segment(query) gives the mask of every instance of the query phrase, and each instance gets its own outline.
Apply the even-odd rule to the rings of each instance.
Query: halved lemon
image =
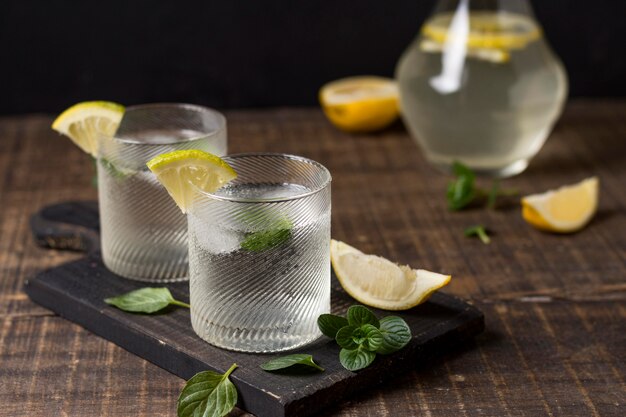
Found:
[[[424,302],[437,290],[448,284],[451,280],[451,276],[419,269],[412,269],[408,266],[399,265],[379,256],[365,254],[355,248],[337,240],[331,240],[331,262],[336,275],[340,283],[346,292],[358,301],[368,306],[388,310],[405,310],[416,306]]]
[[[52,129],[68,137],[85,152],[95,157],[97,150],[97,133],[101,132],[107,135],[114,135],[125,112],[124,106],[116,103],[104,101],[90,101],[76,104],[67,109],[56,118],[52,125]]]
[[[186,213],[192,203],[196,188],[206,192],[214,192],[222,186],[237,177],[237,173],[223,160],[217,156],[200,150],[179,150],[157,156],[146,163],[148,167],[164,186],[181,210]]]
[[[597,209],[599,193],[599,181],[597,177],[591,177],[576,184],[563,186],[555,190],[551,190],[544,193],[531,195],[522,198],[522,217],[530,224],[538,229],[562,233],[568,233],[580,230],[591,220]]]
[[[397,84],[393,79],[373,76],[359,76],[341,79],[329,83],[320,88],[319,99],[324,113],[335,126],[345,131],[352,132],[368,132],[382,129],[396,120],[399,115],[399,96]]]

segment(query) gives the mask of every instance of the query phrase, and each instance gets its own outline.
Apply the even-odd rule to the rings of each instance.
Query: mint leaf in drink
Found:
[[[335,340],[338,330],[348,325],[348,320],[343,317],[331,314],[323,314],[318,317],[317,323],[320,330],[323,334]]]
[[[305,367],[319,371],[324,371],[324,369],[315,363],[311,355],[307,354],[293,354],[281,357],[269,361],[260,365],[261,368],[266,371],[275,371],[282,370],[289,368]]]
[[[376,350],[376,352],[385,355],[398,351],[408,344],[412,337],[410,328],[402,318],[395,316],[387,316],[380,320],[380,328],[379,330],[382,336],[383,340],[380,346]]]
[[[286,219],[282,219],[266,229],[254,232],[248,234],[241,244],[242,249],[254,252],[261,252],[278,246],[284,243],[291,238],[293,224]]]
[[[453,211],[457,211],[463,208],[473,201],[476,196],[475,179],[475,175],[471,169],[464,165],[458,162],[454,162],[452,167],[453,171],[457,178],[449,183],[447,191],[448,208]]]
[[[233,383],[229,380],[229,376],[238,365],[234,364],[223,375],[212,371],[205,371],[198,373],[188,380],[183,389],[178,399],[177,406],[177,413],[178,417],[222,417],[229,413],[234,407],[237,401],[237,390]]]
[[[123,179],[130,176],[134,171],[119,168],[106,158],[99,158],[100,163],[103,168],[108,172],[111,177],[118,179]]]
[[[377,353],[369,351],[362,347],[360,347],[352,350],[348,349],[342,348],[339,355],[340,362],[344,368],[348,370],[353,371],[359,370],[365,368],[371,364],[374,360]]]
[[[490,237],[489,237],[485,228],[483,225],[476,225],[468,228],[464,230],[464,233],[466,237],[471,237],[475,236],[479,238],[484,244],[489,244],[490,242]]]
[[[370,310],[365,307],[361,305],[354,305],[349,308],[347,312],[347,316],[348,324],[355,326],[359,326],[365,324],[371,324],[377,328],[380,326],[379,321],[376,317]]]
[[[174,299],[169,290],[164,287],[157,288],[153,287],[147,287],[129,292],[112,298],[108,298],[104,300],[107,304],[112,305],[124,311],[136,313],[154,313],[163,309],[170,305],[175,305],[183,307],[190,308],[189,304]]]

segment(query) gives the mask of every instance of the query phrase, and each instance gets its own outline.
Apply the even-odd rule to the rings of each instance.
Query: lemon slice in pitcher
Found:
[[[412,269],[408,266],[398,265],[382,257],[365,254],[355,248],[337,240],[331,240],[331,262],[336,275],[340,283],[346,292],[358,301],[368,306],[388,310],[405,310],[416,306],[424,302],[436,291],[450,282],[451,276],[419,269]]]
[[[160,155],[148,161],[147,166],[164,186],[184,214],[191,205],[196,188],[206,192],[214,192],[222,186],[237,177],[237,173],[223,160],[217,156],[200,150],[180,150]]]
[[[125,108],[121,105],[116,103],[104,101],[90,101],[76,104],[67,109],[56,118],[52,125],[52,129],[68,137],[85,152],[95,157],[97,149],[97,133],[101,132],[107,135],[114,135],[124,114]]]
[[[325,114],[336,127],[349,132],[370,132],[384,128],[396,120],[399,115],[399,94],[396,82],[387,78],[371,76],[359,76],[341,79],[331,82],[322,87],[319,94],[319,99]]]
[[[583,228],[591,219],[597,210],[599,181],[597,177],[591,177],[576,184],[565,186],[539,194],[530,195],[522,198],[522,216],[526,222],[541,230],[563,233],[575,232]]]

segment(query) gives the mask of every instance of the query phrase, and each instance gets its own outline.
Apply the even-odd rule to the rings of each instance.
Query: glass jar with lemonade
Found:
[[[561,112],[567,93],[567,78],[562,66],[545,41],[541,28],[535,19],[527,0],[441,0],[433,13],[425,22],[418,36],[401,57],[396,70],[400,92],[402,116],[411,134],[424,152],[427,159],[436,166],[446,169],[455,161],[459,161],[481,174],[503,178],[520,173],[527,167],[529,161],[541,148]]]

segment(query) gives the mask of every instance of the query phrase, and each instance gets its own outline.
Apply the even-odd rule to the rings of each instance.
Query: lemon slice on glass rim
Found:
[[[424,302],[437,290],[448,284],[451,280],[451,276],[419,269],[412,269],[408,266],[399,265],[379,256],[366,254],[347,244],[336,240],[331,240],[331,261],[333,269],[340,283],[346,292],[358,301],[368,306],[388,310],[405,310],[416,306]]]
[[[326,84],[320,89],[319,98],[323,110],[328,119],[337,127],[348,132],[370,132],[384,128],[396,120],[399,115],[399,94],[396,82],[388,78],[373,76],[357,76],[337,80]]]
[[[597,209],[599,194],[599,181],[597,177],[591,177],[576,184],[563,186],[555,190],[551,190],[544,193],[531,195],[523,197],[521,201],[522,207],[522,216],[526,222],[539,229],[559,233],[571,233],[579,230],[589,223]]]
[[[121,105],[116,103],[104,101],[89,101],[76,104],[68,108],[55,119],[52,125],[52,129],[68,137],[85,152],[96,158],[97,146],[97,136],[99,132],[110,136],[114,135],[119,125],[124,114],[125,108]]]
[[[191,206],[196,189],[206,192],[214,192],[222,186],[237,177],[237,173],[224,160],[217,156],[200,150],[179,150],[156,156],[147,163],[148,168],[155,174],[158,180],[167,190],[183,213],[186,213]]]

